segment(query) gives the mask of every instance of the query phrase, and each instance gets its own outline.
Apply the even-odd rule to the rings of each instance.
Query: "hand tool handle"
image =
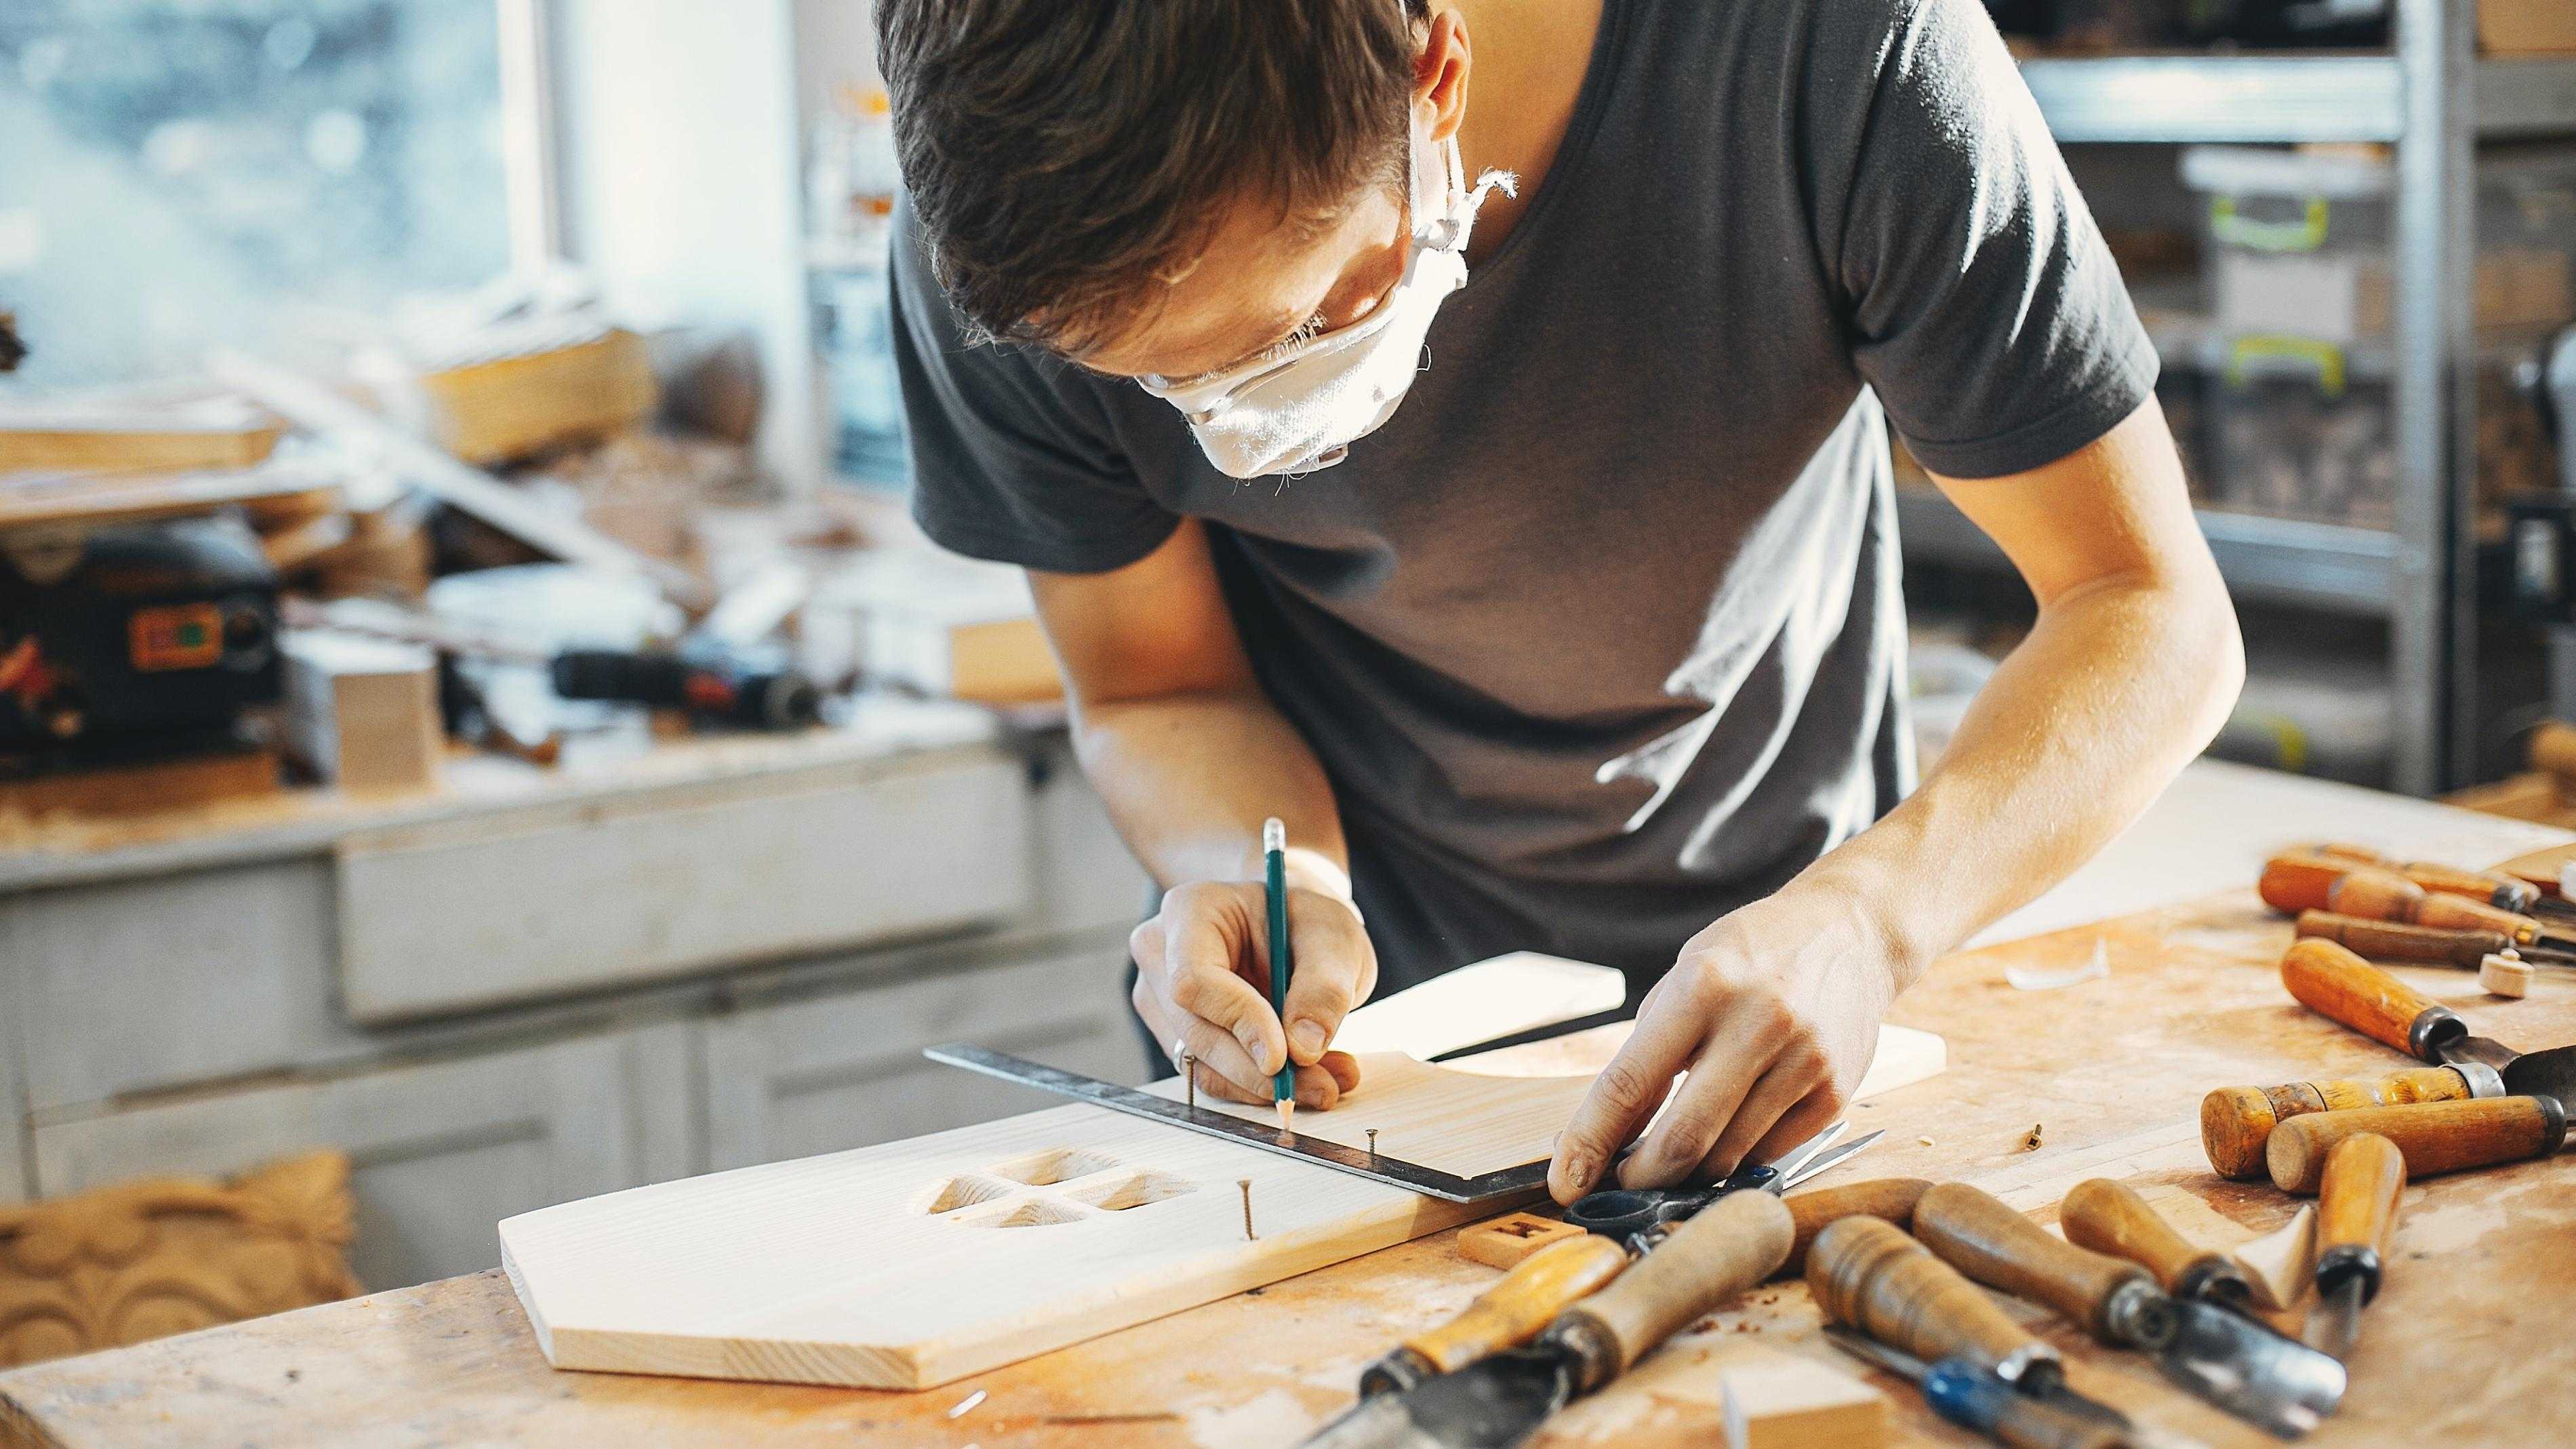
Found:
[[[2407,1069],[2381,1078],[2294,1083],[2266,1088],[2240,1087],[2216,1089],[2203,1098],[2200,1120],[2203,1144],[2213,1169],[2229,1179],[2249,1180],[2263,1177],[2268,1171],[2265,1152],[2270,1134],[2282,1120],[2317,1112],[2467,1099],[2474,1094],[2463,1074],[2447,1066]]]
[[[1613,1239],[1588,1233],[1544,1248],[1519,1264],[1448,1322],[1405,1340],[1402,1347],[1420,1356],[1433,1372],[1446,1373],[1531,1340],[1572,1303],[1601,1289],[1619,1275],[1628,1264],[1626,1249]]]
[[[2326,1155],[2320,1186],[2317,1226],[2319,1286],[2330,1289],[2356,1273],[2363,1275],[2363,1302],[2375,1295],[2380,1272],[2380,1260],[2395,1222],[2399,1197],[2408,1179],[2408,1165],[2398,1144],[2375,1132],[2356,1132],[2337,1143]]]
[[[2327,909],[2337,886],[2349,874],[2374,868],[2302,851],[2273,856],[2266,864],[2258,880],[2258,895],[2273,909],[2292,915],[2309,910]]]
[[[2320,905],[2330,911],[2373,919],[2398,922],[2415,921],[2427,896],[2423,890],[2401,876],[2384,870],[2364,868],[2347,871],[2329,886]]]
[[[1790,1275],[1803,1272],[1808,1251],[1817,1235],[1833,1222],[1853,1214],[1879,1218],[1902,1228],[1910,1227],[1917,1201],[1932,1185],[1928,1180],[1890,1177],[1792,1193],[1783,1200],[1792,1217],[1794,1236],[1787,1261],[1781,1271]]]
[[[2553,721],[2539,725],[2528,743],[2528,759],[2533,768],[2569,780],[2576,780],[2576,727]]]
[[[2341,946],[2321,939],[2297,940],[2282,959],[2279,975],[2294,998],[2323,1015],[2391,1047],[2429,1061],[2439,1062],[2429,1038],[2430,1024],[2454,1015]]]
[[[2145,1198],[2123,1183],[2105,1177],[2085,1180],[2070,1190],[2060,1205],[2060,1222],[2067,1240],[2079,1247],[2141,1265],[2168,1291],[2214,1255],[2185,1239]]]
[[[2372,920],[2321,911],[2304,911],[2296,921],[2297,937],[2330,940],[2368,958],[2444,964],[2474,969],[2486,955],[2509,949],[2516,942],[2504,932],[2484,930],[2454,930]]]
[[[1853,1216],[1832,1223],[1817,1236],[1809,1255],[1805,1278],[1826,1320],[1845,1324],[1928,1362],[1960,1356],[1987,1370],[2042,1346],[1992,1299],[1899,1228],[1877,1217]]]
[[[1941,1418],[1986,1435],[2009,1449],[2120,1449],[2131,1442],[2125,1430],[2076,1412],[2061,1403],[2022,1392],[1993,1373],[1958,1357],[1930,1366],[1921,1388],[1926,1402]]]
[[[1619,1374],[1663,1342],[1672,1332],[1770,1276],[1786,1259],[1795,1229],[1783,1200],[1766,1192],[1738,1192],[1724,1197],[1688,1220],[1606,1287],[1561,1313],[1548,1332],[1573,1346],[1578,1356],[1578,1387],[1587,1392]]]
[[[2515,942],[2528,943],[2536,936],[2540,926],[2536,920],[2483,902],[2449,894],[2431,894],[2415,903],[2410,919],[2417,925],[2440,929],[2497,931]]]
[[[2109,1313],[2114,1295],[2126,1284],[2147,1280],[2147,1271],[2137,1265],[2084,1249],[2051,1235],[2011,1206],[1966,1183],[1938,1183],[1917,1203],[1914,1224],[1915,1235],[1938,1256],[1977,1282],[2052,1308],[2106,1342],[2118,1342]]]
[[[2532,883],[2498,872],[2484,872],[2427,862],[2400,862],[2365,847],[2328,842],[2293,853],[2314,855],[2399,874],[2427,892],[2463,896],[2514,911],[2527,911],[2542,893]]]
[[[2329,1153],[2342,1141],[2359,1133],[2375,1133],[2388,1139],[2401,1151],[2409,1177],[2420,1178],[2440,1173],[2542,1156],[2558,1150],[2566,1135],[2566,1112],[2555,1098],[2531,1096],[2506,1097],[2324,1112],[2292,1119],[2273,1130],[2266,1158],[2275,1185],[2285,1191],[2309,1195],[2318,1192]]]

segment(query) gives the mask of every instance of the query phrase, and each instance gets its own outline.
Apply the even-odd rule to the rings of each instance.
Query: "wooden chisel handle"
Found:
[[[2126,1342],[2113,1317],[2113,1303],[2124,1286],[2149,1280],[2141,1266],[2082,1248],[2051,1235],[2011,1206],[1968,1184],[1949,1181],[1927,1191],[1916,1206],[1914,1234],[1939,1257],[1979,1283],[2052,1308],[2107,1343]]]
[[[2400,862],[2365,848],[2341,844],[2313,846],[2308,853],[2399,874],[2429,893],[2461,896],[2511,911],[2527,913],[2540,897],[2540,891],[2529,882],[2498,873],[2470,870],[2428,862]]]
[[[1621,1243],[1602,1235],[1588,1234],[1551,1245],[1521,1262],[1448,1322],[1405,1340],[1398,1351],[1416,1356],[1417,1377],[1450,1372],[1533,1339],[1568,1306],[1607,1285],[1627,1266],[1628,1255]],[[1363,1391],[1373,1387],[1364,1373]]]
[[[2200,1119],[2203,1144],[2212,1168],[2225,1177],[2241,1180],[2260,1179],[2268,1170],[2265,1153],[2270,1135],[2282,1120],[2318,1112],[2467,1099],[2477,1094],[2462,1073],[2448,1066],[2409,1069],[2373,1080],[2360,1079],[2294,1083],[2266,1088],[2240,1087],[2216,1089],[2203,1098]]]
[[[2293,853],[2271,857],[2258,879],[2258,895],[2274,909],[2292,915],[2309,910],[2329,910],[2374,919],[2402,919],[2414,900],[2421,899],[2423,891],[2403,878],[2375,868],[2313,854]]]
[[[2313,910],[2299,914],[2295,928],[2298,938],[2331,940],[2367,958],[2442,964],[2475,969],[2487,955],[2504,952],[2518,943],[2502,931],[2438,928],[2380,921]]]
[[[1901,1228],[1910,1227],[1916,1204],[1932,1184],[1924,1179],[1894,1178],[1865,1181],[1792,1193],[1783,1200],[1792,1217],[1794,1234],[1788,1258],[1780,1271],[1785,1274],[1803,1273],[1808,1252],[1816,1236],[1833,1222],[1849,1216],[1864,1215],[1885,1220]]]
[[[2506,1097],[2324,1112],[2295,1118],[2276,1127],[2267,1146],[2267,1161],[2273,1181],[2282,1190],[2305,1195],[2318,1193],[2330,1152],[2344,1140],[2361,1133],[2374,1133],[2390,1140],[2401,1153],[2410,1178],[2548,1155],[2563,1145],[2567,1127],[2564,1107],[2554,1098],[2534,1096]]]
[[[1807,1260],[1806,1279],[1819,1309],[1828,1321],[1845,1324],[1929,1363],[1957,1356],[1986,1369],[2050,1355],[2050,1351],[2016,1322],[1993,1299],[1903,1231],[1880,1218],[1854,1216],[1830,1224],[1817,1236]]]
[[[1546,1332],[1573,1349],[1577,1357],[1578,1392],[1588,1392],[1623,1372],[1679,1328],[1769,1277],[1786,1259],[1795,1230],[1780,1197],[1754,1189],[1728,1194],[1687,1220],[1605,1288],[1562,1312]]]
[[[2084,1180],[2070,1190],[2060,1205],[2060,1224],[2069,1243],[2144,1266],[2166,1290],[2176,1296],[2225,1297],[2250,1302],[2251,1287],[2242,1271],[2218,1253],[2193,1245],[2143,1197],[2124,1183],[2104,1178]]]
[[[2434,1033],[2444,1021],[2460,1020],[2453,1014],[2335,942],[2312,938],[2296,941],[2282,959],[2279,975],[2293,997],[2317,1012],[2386,1045],[2427,1061],[2438,1062]]]
[[[2399,1198],[2410,1174],[2402,1150],[2390,1139],[2374,1132],[2356,1132],[2337,1143],[2327,1154],[2321,1177],[2317,1224],[2317,1277],[2321,1287],[2330,1289],[2354,1274],[2362,1275],[2364,1303],[2376,1294],[2382,1257],[2395,1222]]]
[[[2541,930],[2538,920],[2476,900],[2448,894],[2429,894],[2416,901],[2406,918],[2414,924],[2438,929],[2495,931],[2520,944],[2531,944]]]

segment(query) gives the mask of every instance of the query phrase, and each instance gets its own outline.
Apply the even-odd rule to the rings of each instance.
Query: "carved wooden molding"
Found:
[[[354,1237],[347,1157],[336,1151],[319,1151],[267,1165],[225,1183],[191,1179],[147,1179],[30,1206],[0,1209],[0,1368],[113,1347],[354,1296],[364,1290],[347,1267],[346,1250]]]

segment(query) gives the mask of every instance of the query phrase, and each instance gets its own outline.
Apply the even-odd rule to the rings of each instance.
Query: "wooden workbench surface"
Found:
[[[1406,1332],[1456,1311],[1493,1273],[1458,1259],[1446,1232],[922,1394],[906,1394],[551,1372],[497,1271],[0,1376],[0,1442],[13,1423],[69,1444],[301,1443],[1270,1445],[1288,1443],[1346,1404],[1361,1363]],[[2273,971],[2290,931],[2246,892],[1950,957],[1900,1003],[1894,1019],[1944,1033],[1952,1056],[1948,1074],[1855,1107],[1855,1123],[1890,1135],[1839,1177],[1906,1175],[1975,1180],[2027,1209],[2052,1206],[2067,1185],[2095,1174],[2183,1185],[2250,1230],[2279,1226],[2293,1205],[2269,1188],[2212,1178],[2196,1143],[2196,1103],[2207,1088],[2394,1070],[2401,1058],[2290,1003]],[[2576,1434],[2576,1388],[2565,1351],[2576,1312],[2576,1171],[2564,1158],[2433,1180],[2407,1189],[2387,1288],[2367,1319],[2346,1407],[2311,1443],[2566,1442]],[[2159,1425],[2218,1444],[2270,1442],[2165,1384],[2141,1358],[2102,1352],[2051,1322],[2081,1387]],[[1717,1409],[1630,1383],[1558,1416],[1541,1444],[1722,1443]],[[2465,973],[2423,970],[2408,978],[2508,1044],[2536,1046],[2576,1039],[2576,974],[2543,977],[2520,1003],[2486,998]],[[1804,1288],[1774,1285],[1676,1340],[1665,1359],[1697,1357],[1744,1336],[1850,1366],[1820,1340]],[[1895,1396],[1906,1442],[1964,1442],[1891,1379],[1872,1377]],[[2107,976],[2054,990],[2017,990],[2006,969],[2078,966],[2100,953]],[[2039,1149],[2021,1147],[2035,1122],[2045,1128]]]

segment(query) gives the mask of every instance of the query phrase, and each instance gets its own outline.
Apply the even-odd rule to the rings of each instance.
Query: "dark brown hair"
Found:
[[[1416,36],[1428,0],[878,0],[879,59],[893,98],[895,137],[907,191],[937,277],[972,334],[1078,352],[1105,341],[1150,309],[1163,277],[1187,266],[1232,201],[1249,197],[1275,204],[1283,224],[1314,226],[1338,217],[1370,179],[1402,175]]]

